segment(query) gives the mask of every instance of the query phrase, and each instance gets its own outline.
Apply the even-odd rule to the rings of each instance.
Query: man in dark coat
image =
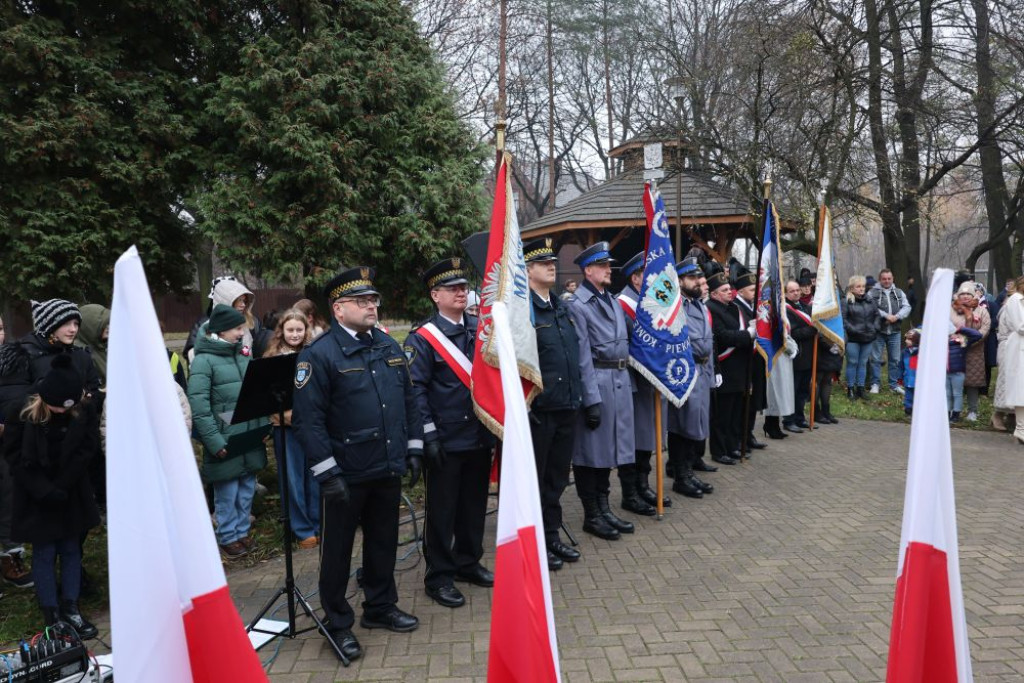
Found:
[[[581,556],[577,550],[561,541],[562,511],[560,497],[568,484],[577,422],[583,399],[583,390],[579,358],[579,339],[567,304],[551,292],[557,278],[556,258],[550,238],[543,238],[523,244],[531,295],[533,323],[537,338],[538,356],[544,390],[533,401],[530,412],[531,434],[537,471],[549,570],[560,570],[565,562],[577,562]]]
[[[436,309],[435,315],[411,331],[405,343],[414,393],[423,425],[427,496],[424,551],[427,566],[424,578],[426,593],[440,605],[453,608],[462,606],[466,600],[454,583],[455,579],[486,587],[493,586],[493,573],[481,565],[491,459],[495,439],[474,413],[469,381],[477,329],[477,318],[466,314],[468,287],[467,273],[460,258],[449,258],[436,263],[424,273],[423,278]]]
[[[361,526],[363,533],[363,613],[360,624],[365,628],[383,628],[400,633],[417,629],[419,619],[397,608],[397,590],[394,577],[398,539],[398,520],[402,477],[409,468],[413,485],[420,479],[423,451],[423,423],[414,397],[406,358],[400,346],[389,336],[375,328],[380,297],[373,284],[373,268],[359,267],[344,271],[329,282],[325,292],[335,318],[330,328],[301,352],[296,366],[293,425],[312,473],[320,485],[322,504],[322,539],[319,589],[330,639],[349,660],[361,656],[362,649],[352,630],[355,614],[346,597],[355,532]]]
[[[765,360],[753,345],[745,360],[749,364],[747,372],[750,381],[749,398],[743,399],[748,405],[748,413],[746,422],[748,431],[746,441],[748,449],[762,449],[767,446],[754,437],[754,426],[757,413],[765,409],[767,405],[767,380]],[[757,275],[743,268],[741,274],[732,282],[736,293],[735,302],[741,314],[747,321],[756,320],[756,316],[754,300],[757,288]]]
[[[574,259],[585,275],[583,283],[569,301],[578,336],[584,410],[577,424],[573,460],[576,487],[584,508],[584,531],[609,540],[618,539],[620,534],[634,532],[634,525],[617,517],[609,506],[611,468],[634,463],[635,457],[632,393],[627,369],[629,336],[625,313],[607,289],[611,284],[611,259],[607,242],[599,242],[584,250]]]
[[[708,278],[709,292],[708,308],[711,314],[713,334],[720,372],[721,382],[714,392],[711,415],[710,449],[713,461],[732,466],[741,456],[744,398],[746,392],[749,356],[753,349],[753,340],[756,335],[755,321],[744,316],[733,299],[732,288],[725,272],[718,272]]]
[[[663,414],[662,429],[667,422],[666,401],[644,377],[631,367],[629,371],[633,396],[633,406],[636,461],[634,465],[624,465],[619,467],[619,476],[622,488],[622,507],[628,511],[647,516],[657,515],[657,494],[650,486],[649,477],[652,470],[651,459],[656,446],[656,426],[655,401]],[[628,278],[628,284],[619,294],[617,298],[626,315],[631,335],[643,279],[645,252],[639,252],[622,267],[622,275]],[[664,507],[671,507],[671,499],[666,496],[663,500]]]
[[[798,433],[811,427],[804,414],[804,407],[809,399],[813,368],[813,351],[817,338],[817,331],[812,322],[810,307],[802,303],[800,285],[795,281],[791,280],[786,283],[785,292],[787,314],[790,325],[790,335],[798,344],[798,354],[793,360],[795,409],[793,414],[783,418],[783,428],[789,431]]]
[[[688,399],[681,408],[669,410],[668,431],[669,465],[674,471],[673,491],[694,498],[702,498],[705,493],[712,493],[713,487],[693,475],[694,465],[701,460],[709,433],[711,390],[715,380],[713,334],[708,312],[701,300],[703,274],[695,257],[688,257],[676,266],[687,319],[687,328],[697,375]]]

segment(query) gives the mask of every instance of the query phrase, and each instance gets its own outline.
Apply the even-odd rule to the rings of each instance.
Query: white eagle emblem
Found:
[[[640,306],[651,318],[654,329],[659,330],[667,330],[671,335],[676,335],[682,330],[686,323],[682,310],[682,303],[677,274],[673,265],[669,262],[661,272],[652,274],[647,279],[645,292]]]

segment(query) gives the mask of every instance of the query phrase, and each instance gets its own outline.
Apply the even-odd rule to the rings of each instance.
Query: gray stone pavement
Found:
[[[842,424],[772,442],[743,466],[725,467],[705,478],[717,488],[701,502],[676,496],[663,521],[623,514],[638,523],[637,533],[612,543],[578,533],[583,560],[551,575],[563,681],[882,681],[884,677],[902,510],[909,431],[908,425],[842,420]],[[1024,451],[1007,435],[954,430],[953,437],[962,573],[975,678],[979,681],[1024,680],[1024,509],[1019,502],[1024,469]],[[423,563],[406,560],[398,577],[400,606],[422,619],[418,631],[406,635],[356,629],[365,656],[344,669],[314,633],[282,641],[270,670],[273,682],[318,683],[337,680],[442,681],[485,680],[487,664],[491,598],[487,589],[464,587],[468,605],[454,611],[437,606],[422,591]],[[283,560],[229,575],[229,583],[244,618],[252,617],[283,579]],[[308,593],[316,589],[317,556],[313,551],[296,552],[297,582]],[[582,521],[578,502],[571,488],[563,497],[569,525],[578,531]],[[486,564],[493,561],[494,516],[488,523]],[[275,643],[260,651],[265,662],[275,653]]]

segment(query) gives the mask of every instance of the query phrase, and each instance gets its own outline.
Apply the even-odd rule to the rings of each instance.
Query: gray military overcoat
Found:
[[[684,297],[684,307],[686,311],[688,332],[695,363],[703,359],[698,365],[698,375],[693,388],[686,402],[681,408],[677,409],[673,407],[669,409],[669,431],[689,439],[698,440],[706,439],[709,433],[711,390],[714,383],[714,355],[713,334],[706,306],[701,302]]]
[[[632,391],[633,392],[635,447],[637,451],[654,451],[656,446],[655,435],[655,427],[654,396],[658,395],[662,413],[663,449],[667,448],[667,402],[642,375],[631,368],[629,372]],[[619,298],[629,299],[632,303],[631,309],[635,310],[638,299],[638,294],[630,285],[620,291]],[[632,327],[636,322],[627,315],[627,329],[631,335]]]
[[[586,427],[582,410],[578,419],[573,455],[573,465],[600,468],[611,468],[635,462],[635,449],[632,390],[628,370],[595,367],[595,361],[618,361],[628,358],[628,329],[625,314],[617,301],[596,296],[586,287],[580,287],[569,303],[579,339],[580,361],[583,389],[583,403],[585,407],[599,403],[601,407],[601,425],[593,430]]]

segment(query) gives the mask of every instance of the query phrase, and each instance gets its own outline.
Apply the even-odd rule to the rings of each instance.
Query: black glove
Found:
[[[420,479],[422,471],[422,457],[419,455],[409,455],[407,458],[407,464],[409,469],[410,477],[409,486],[411,488],[416,486]]]
[[[527,414],[531,423],[537,426],[541,426],[542,423],[539,417],[535,411],[531,411]]]
[[[595,405],[587,406],[584,410],[584,418],[586,426],[593,431],[601,425],[601,417],[600,404],[593,404]]]
[[[445,463],[446,454],[439,440],[424,443],[424,454],[426,462],[428,468],[433,470],[440,469]]]
[[[327,478],[320,482],[320,490],[325,500],[346,503],[349,499],[349,490],[345,481],[340,475],[335,475]]]
[[[53,488],[44,495],[41,500],[43,503],[50,504],[58,504],[66,502],[68,499],[68,495],[64,490],[57,488]]]

